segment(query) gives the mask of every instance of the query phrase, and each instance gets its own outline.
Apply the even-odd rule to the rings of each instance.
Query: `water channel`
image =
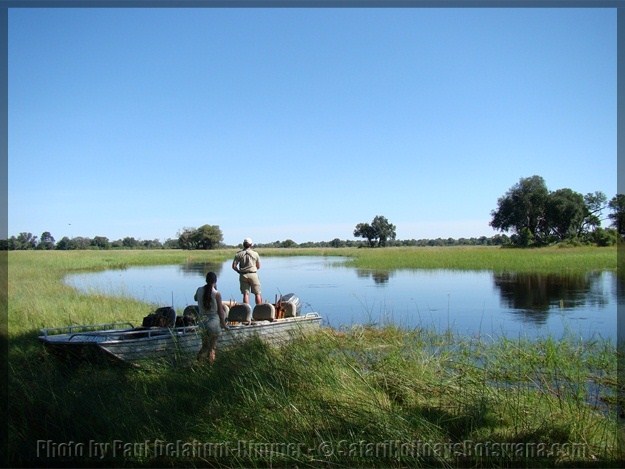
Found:
[[[260,272],[264,299],[273,302],[278,294],[295,293],[301,300],[303,312],[319,311],[328,327],[341,328],[356,324],[394,324],[403,328],[423,327],[442,332],[448,329],[463,335],[521,337],[534,338],[551,336],[557,339],[567,334],[586,339],[602,338],[617,342],[617,305],[625,299],[618,298],[616,273],[610,272],[595,272],[570,276],[508,273],[501,274],[484,271],[431,270],[410,269],[386,271],[363,270],[344,266],[342,259],[333,257],[265,257]],[[230,267],[231,261],[217,264],[191,264],[132,268],[66,276],[66,283],[82,291],[132,297],[156,306],[172,305],[180,310],[193,302],[194,291],[203,284],[206,272],[212,270],[218,274],[218,287],[225,299],[241,300],[238,284],[238,276]]]

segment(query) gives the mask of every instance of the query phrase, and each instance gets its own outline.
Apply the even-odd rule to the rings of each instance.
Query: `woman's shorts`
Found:
[[[203,333],[210,335],[220,335],[221,331],[221,327],[219,317],[217,314],[210,314],[201,316],[198,323]]]

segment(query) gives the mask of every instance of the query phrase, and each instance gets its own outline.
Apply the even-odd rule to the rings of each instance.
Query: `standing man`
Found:
[[[255,304],[262,304],[261,285],[257,272],[260,267],[260,258],[258,253],[251,249],[253,245],[251,238],[245,238],[243,242],[243,249],[236,254],[231,267],[239,274],[240,290],[243,295],[243,302],[249,305],[249,294],[250,288],[255,297]]]

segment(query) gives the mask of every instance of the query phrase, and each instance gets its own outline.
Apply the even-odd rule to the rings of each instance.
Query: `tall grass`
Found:
[[[134,368],[93,363],[62,362],[49,355],[36,340],[39,327],[141,319],[151,306],[130,299],[81,294],[62,283],[63,276],[70,271],[166,263],[221,261],[230,258],[231,252],[135,251],[93,252],[9,252],[9,375],[8,452],[11,465],[47,466],[52,465],[263,467],[271,466],[328,467],[523,466],[619,465],[618,428],[616,413],[616,349],[608,342],[580,342],[575,339],[530,341],[501,339],[492,342],[416,329],[356,327],[346,331],[325,330],[277,350],[255,341],[234,350],[219,353],[214,366],[156,367]],[[365,260],[372,266],[380,252],[394,257],[394,250],[327,250]],[[579,251],[588,261],[579,263],[595,267],[605,251]],[[434,250],[425,254],[408,254],[397,248],[398,257],[407,255],[420,262],[436,253],[440,260],[448,254]]]
[[[14,251],[8,253],[8,323],[10,332],[32,331],[44,327],[51,327],[79,323],[99,323],[126,320],[138,321],[149,312],[150,306],[127,297],[112,298],[97,294],[88,294],[80,293],[62,282],[65,275],[71,272],[123,268],[133,265],[146,265],[218,261],[224,260],[224,252],[200,252],[170,251]]]
[[[85,451],[97,442],[108,445],[103,461],[110,466],[147,466],[258,467],[293,465],[304,467],[451,467],[462,465],[497,467],[522,464],[531,467],[571,466],[592,462],[615,466],[619,458],[615,409],[601,405],[586,385],[600,374],[614,377],[616,365],[613,351],[604,349],[607,344],[498,342],[488,343],[417,330],[405,331],[390,327],[378,329],[360,327],[341,332],[327,330],[277,349],[256,340],[220,354],[214,366],[126,368],[90,363],[74,366],[59,362],[40,349],[18,364],[12,359],[9,408],[10,454],[13,463],[43,465],[68,463],[86,465],[100,462],[98,453]],[[84,443],[85,453],[64,459],[54,453],[55,446],[65,442]],[[598,357],[589,365],[586,356]]]

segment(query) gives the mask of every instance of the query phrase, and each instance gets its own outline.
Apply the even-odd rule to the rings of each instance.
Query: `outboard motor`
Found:
[[[279,302],[281,302],[284,310],[284,317],[292,317],[299,316],[301,312],[301,306],[299,298],[293,293],[289,293],[280,297]]]

